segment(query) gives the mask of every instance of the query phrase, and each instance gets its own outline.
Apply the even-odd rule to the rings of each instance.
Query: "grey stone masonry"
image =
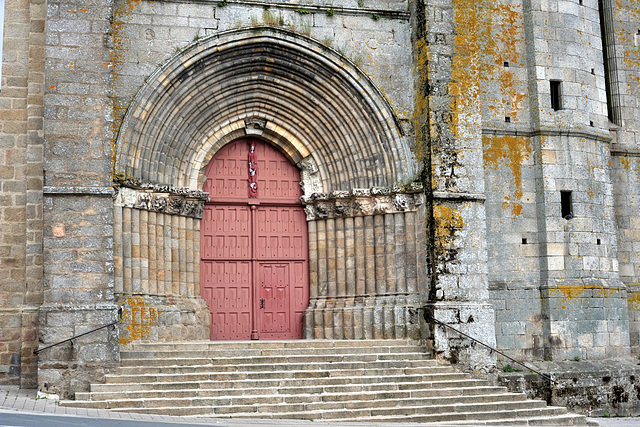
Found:
[[[43,56],[46,3],[42,1],[25,2],[9,0],[4,3],[4,26],[2,80],[0,95],[0,275],[3,279],[0,293],[0,383],[34,387],[37,380],[37,363],[32,351],[37,345],[37,308],[42,300],[42,160],[44,70],[44,60]]]
[[[480,53],[477,48],[482,29],[480,25],[485,3],[453,1],[425,1],[426,31],[424,40],[418,40],[418,66],[426,68],[426,84],[418,85],[417,107],[428,101],[428,115],[422,119],[429,123],[424,139],[428,140],[431,173],[426,184],[431,185],[430,242],[431,287],[428,300],[428,314],[489,345],[495,345],[494,316],[489,300],[487,265],[485,196],[482,161],[481,104],[481,82]],[[481,350],[471,350],[475,345],[461,336],[441,327],[433,327],[432,333],[436,352],[447,358],[465,363],[476,369],[488,369],[494,364],[494,356]],[[428,61],[421,51],[422,43],[428,43]]]
[[[424,195],[419,185],[412,192],[378,188],[314,195],[305,199],[309,230],[310,278],[310,303],[305,315],[304,334],[306,338],[327,339],[420,338],[422,334],[424,296],[427,284],[425,259],[420,255],[425,253]]]
[[[638,23],[640,12],[633,1],[603,1],[607,19],[605,27],[610,54],[609,58],[610,68],[616,72],[611,81],[611,92],[615,95],[614,114],[617,126],[613,127],[613,139],[611,149],[612,174],[613,178],[616,221],[618,238],[618,256],[620,277],[627,287],[631,352],[636,355],[640,354],[640,242],[640,196],[638,184],[640,180],[640,49],[640,27]]]
[[[598,359],[629,355],[627,293],[620,281],[618,252],[619,244],[616,228],[613,167],[607,108],[606,68],[603,60],[601,18],[598,5],[610,2],[534,2],[488,6],[491,13],[484,18],[486,35],[501,40],[498,46],[483,39],[485,78],[490,89],[483,94],[483,130],[484,162],[486,171],[490,289],[496,312],[498,345],[514,354],[558,360],[576,357]],[[553,96],[551,88],[555,83],[560,90]]]
[[[111,185],[112,177],[112,104],[109,98],[112,54],[109,49],[107,33],[113,10],[111,1],[100,1],[89,4],[48,1],[47,6],[47,29],[45,54],[44,165],[45,195],[44,204],[44,300],[39,312],[39,338],[41,347],[117,320],[118,309],[114,301],[113,258],[113,206]],[[75,392],[86,389],[90,381],[98,378],[118,360],[118,341],[116,332],[103,330],[68,344],[43,351],[38,358],[38,382],[40,389],[56,392],[63,396],[73,396]]]

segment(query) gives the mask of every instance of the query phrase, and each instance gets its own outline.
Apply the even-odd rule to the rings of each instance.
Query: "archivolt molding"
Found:
[[[311,39],[284,29],[268,27],[254,27],[223,32],[198,41],[176,56],[149,78],[128,109],[118,139],[121,156],[121,167],[128,175],[143,181],[197,189],[202,187],[202,172],[217,150],[227,143],[244,136],[258,137],[276,145],[297,165],[304,159],[313,159],[318,179],[308,188],[328,192],[340,189],[386,187],[409,180],[414,171],[414,160],[406,140],[390,106],[373,83],[348,60],[335,51]]]

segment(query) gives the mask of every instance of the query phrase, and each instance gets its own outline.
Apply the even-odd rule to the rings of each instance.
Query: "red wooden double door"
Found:
[[[201,227],[201,295],[210,308],[211,340],[278,339],[302,338],[302,316],[309,302],[308,255],[308,238],[305,214],[299,199],[301,194],[299,170],[275,147],[258,140],[238,140],[227,145],[218,151],[207,167],[204,191],[209,192],[209,201],[205,206]]]

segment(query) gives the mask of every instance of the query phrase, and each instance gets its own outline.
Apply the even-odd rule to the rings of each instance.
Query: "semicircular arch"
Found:
[[[295,164],[310,156],[317,164],[324,192],[390,185],[405,181],[412,175],[414,164],[410,149],[390,105],[367,76],[337,52],[311,39],[287,30],[268,27],[254,27],[222,32],[192,44],[149,77],[132,102],[125,116],[118,138],[120,169],[141,181],[197,189],[202,181],[202,172],[217,149],[231,140],[256,132],[279,147]]]

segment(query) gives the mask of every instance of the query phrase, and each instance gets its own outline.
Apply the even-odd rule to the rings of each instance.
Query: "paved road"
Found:
[[[30,414],[7,411],[0,410],[0,427],[152,427],[177,427],[181,426],[188,427],[202,427],[202,424],[181,424],[152,421],[143,421],[121,420],[68,416],[64,416],[40,414]]]

